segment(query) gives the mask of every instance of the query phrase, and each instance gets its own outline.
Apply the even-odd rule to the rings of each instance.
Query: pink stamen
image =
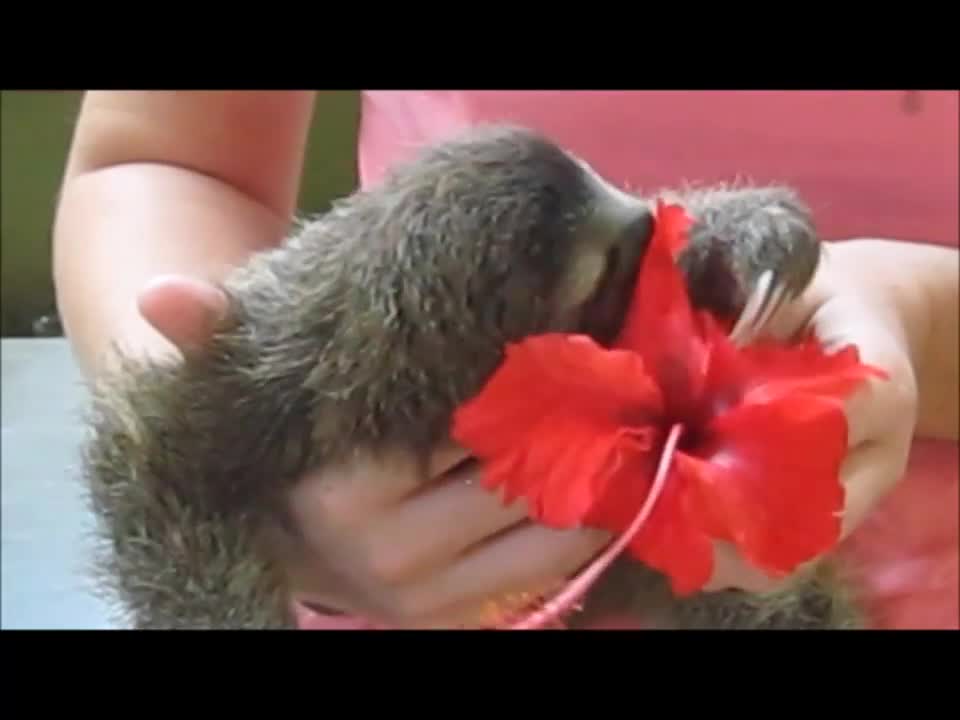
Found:
[[[573,579],[548,603],[522,620],[504,629],[516,630],[541,629],[556,623],[577,604],[599,577],[628,545],[647,521],[664,488],[675,449],[683,430],[682,424],[674,424],[665,444],[651,490],[637,515],[627,530],[583,571]]]

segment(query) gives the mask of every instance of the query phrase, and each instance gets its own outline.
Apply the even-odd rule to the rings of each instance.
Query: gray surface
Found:
[[[114,626],[109,611],[91,592],[90,580],[84,575],[89,556],[90,518],[83,505],[76,468],[82,430],[78,420],[85,392],[66,342],[61,339],[3,339],[2,344],[2,544],[2,627],[6,629],[105,629]]]

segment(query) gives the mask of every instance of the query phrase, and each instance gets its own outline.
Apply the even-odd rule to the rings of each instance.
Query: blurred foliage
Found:
[[[28,336],[40,332],[55,332],[56,324],[48,318],[56,312],[51,267],[51,228],[58,190],[82,93],[5,91],[0,94],[0,239],[2,243],[2,336]],[[301,211],[312,212],[323,210],[332,199],[352,190],[356,182],[356,130],[359,117],[359,93],[344,90],[323,103],[323,111],[316,114],[311,132],[300,200]]]

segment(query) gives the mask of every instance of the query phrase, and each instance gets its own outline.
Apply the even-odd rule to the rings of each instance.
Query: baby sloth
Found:
[[[601,343],[611,343],[624,319],[637,269],[653,227],[652,201],[624,194],[552,142],[524,128],[486,125],[424,149],[373,189],[355,193],[300,229],[282,246],[256,255],[225,282],[231,308],[202,355],[182,361],[120,360],[119,368],[92,387],[91,437],[84,454],[85,477],[100,533],[96,572],[138,628],[293,628],[292,599],[296,594],[274,542],[278,532],[294,533],[284,510],[288,491],[307,470],[342,460],[354,451],[396,449],[425,454],[448,436],[454,410],[481,389],[501,361],[506,344],[546,331],[587,333]],[[805,289],[817,266],[820,248],[805,210],[790,191],[780,188],[721,188],[675,195],[698,220],[681,260],[695,304],[735,317],[763,271],[772,270],[795,294]],[[619,563],[588,599],[583,622],[596,611],[627,609],[667,627],[840,627],[855,615],[833,584],[813,575],[779,596],[755,597],[729,591],[676,602],[661,577],[631,561]]]

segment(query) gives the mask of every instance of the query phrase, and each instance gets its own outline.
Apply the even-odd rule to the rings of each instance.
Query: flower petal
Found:
[[[769,343],[757,344],[743,349],[742,360],[749,374],[744,386],[745,402],[761,402],[768,398],[784,396],[791,393],[811,393],[843,399],[870,377],[885,379],[888,375],[878,368],[861,364],[857,346],[849,345],[833,352],[827,352],[815,337],[810,337],[794,345],[786,347]]]
[[[668,578],[673,592],[679,596],[689,595],[701,589],[710,579],[713,573],[714,551],[710,537],[704,532],[693,513],[689,497],[691,488],[682,468],[683,453],[677,452],[664,490],[647,523],[639,532],[630,547],[631,553],[637,560],[665,574]]]
[[[709,422],[711,418],[721,414],[731,407],[741,403],[747,385],[759,381],[757,374],[770,369],[756,366],[747,361],[742,350],[733,344],[721,323],[709,313],[698,313],[704,343],[708,350],[706,357],[703,385],[699,405],[688,416],[688,421],[695,423],[702,427]]]
[[[675,259],[688,243],[688,232],[694,223],[693,219],[681,205],[665,203],[662,199],[657,199],[655,234],[657,234],[657,240],[670,250]]]
[[[658,458],[655,452],[639,451],[631,453],[628,448],[620,450],[618,461],[610,469],[609,478],[602,492],[597,494],[589,511],[584,517],[584,524],[619,534],[626,531],[639,511],[651,489]]]
[[[837,401],[813,395],[794,394],[765,403],[741,405],[716,418],[709,429],[709,436],[684,464],[695,477],[694,485],[702,511],[701,523],[715,532],[719,523],[726,525],[721,539],[733,539],[745,557],[760,568],[778,574],[791,572],[799,565],[832,548],[839,539],[845,494],[838,474],[847,449],[847,426],[842,407]]]
[[[736,404],[764,403],[796,393],[813,394],[842,400],[870,377],[883,378],[888,376],[881,370],[861,363],[857,347],[850,345],[835,351],[827,351],[815,337],[811,336],[791,345],[783,345],[768,341],[759,342],[741,349],[733,345],[720,323],[703,314],[700,318],[705,341],[710,349],[701,405],[694,417],[701,421],[720,414]]]
[[[546,524],[561,527],[578,524],[615,474],[618,462],[631,462],[622,458],[650,450],[636,435],[645,423],[662,411],[661,393],[646,372],[642,359],[630,352],[606,350],[587,337],[545,334],[508,347],[504,362],[480,393],[460,408],[454,417],[453,438],[485,463],[484,484],[489,489],[502,487],[506,502],[523,496],[530,504],[532,517]]]
[[[669,469],[666,484],[649,518],[630,544],[629,551],[633,558],[668,576],[674,592],[680,595],[688,594],[700,589],[709,581],[713,571],[713,547],[709,537],[700,527],[689,501],[689,484],[682,471],[683,452],[677,452],[674,456],[675,464]],[[659,458],[655,452],[635,459],[631,466],[624,466],[608,484],[605,493],[598,497],[590,512],[585,516],[585,524],[605,529],[618,534],[627,530],[651,489],[652,480]]]
[[[679,206],[668,206],[659,201],[654,234],[642,261],[632,300],[623,327],[615,345],[639,353],[652,373],[657,378],[667,403],[680,415],[689,412],[700,393],[709,350],[704,342],[701,325],[691,305],[685,280],[675,260],[674,251],[686,242],[685,233],[692,221]]]

